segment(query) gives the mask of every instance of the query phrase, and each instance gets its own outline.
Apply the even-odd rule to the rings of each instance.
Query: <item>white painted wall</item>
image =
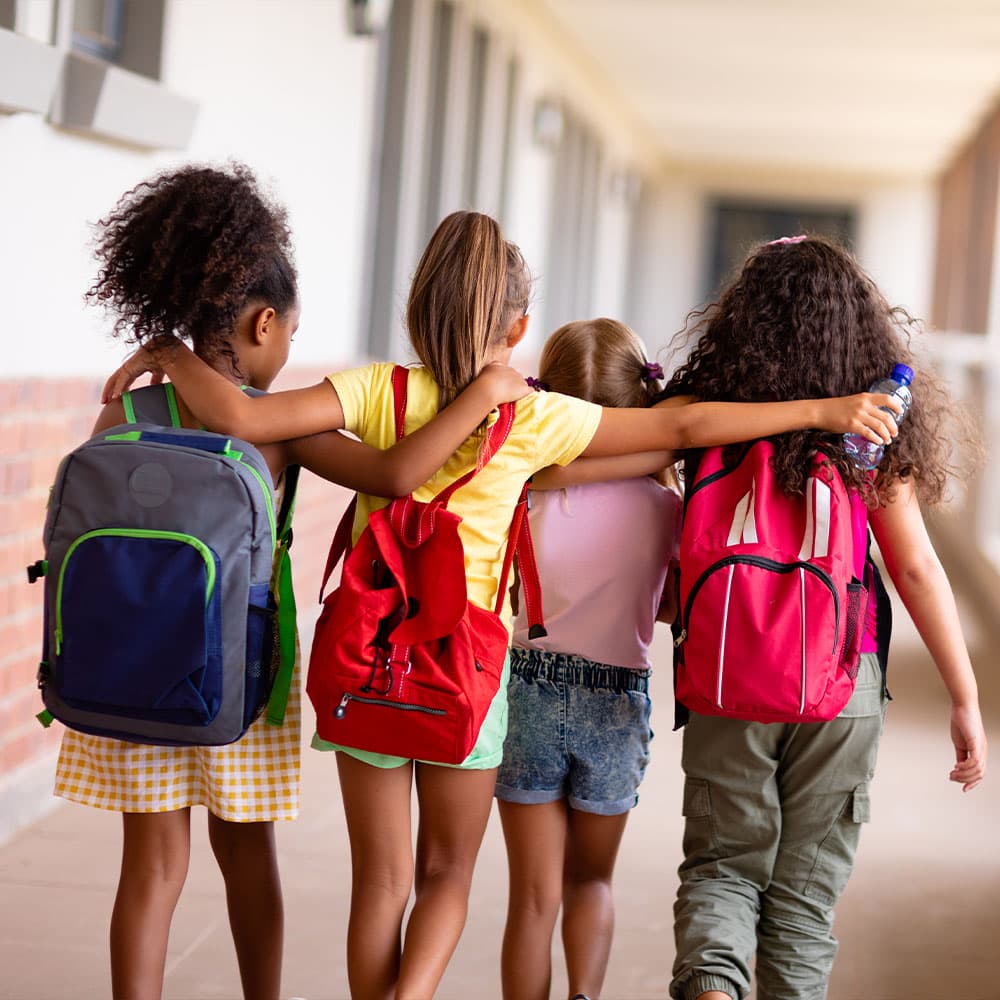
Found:
[[[633,304],[635,315],[632,320],[652,352],[660,350],[665,367],[671,359],[663,349],[683,326],[688,311],[701,305],[709,250],[711,201],[718,196],[761,198],[854,206],[858,218],[857,256],[892,305],[904,305],[916,318],[929,315],[936,230],[937,200],[933,182],[899,181],[801,176],[769,179],[721,175],[700,179],[688,172],[666,174],[648,186],[639,210],[638,297]]]
[[[0,374],[103,374],[124,351],[103,335],[108,325],[98,310],[84,307],[82,297],[93,278],[88,225],[108,212],[122,192],[161,167],[184,160],[240,159],[251,165],[289,207],[296,240],[304,314],[291,363],[345,363],[361,357],[360,324],[375,108],[376,40],[349,36],[342,0],[170,0],[163,67],[166,87],[200,102],[201,110],[191,148],[183,154],[150,153],[61,131],[30,115],[0,115],[0,268],[5,290],[7,342]],[[506,233],[520,244],[538,281],[537,298],[544,302],[552,190],[558,182],[551,153],[532,142],[531,119],[537,98],[558,95],[571,102],[603,140],[608,165],[635,168],[648,178],[638,212],[640,254],[630,256],[623,207],[604,197],[600,218],[593,299],[597,313],[623,314],[626,286],[639,289],[626,315],[654,353],[666,345],[700,297],[706,253],[707,200],[721,193],[847,202],[859,207],[859,254],[889,297],[920,314],[927,314],[934,232],[934,192],[931,184],[747,171],[663,170],[647,135],[609,82],[558,33],[541,9],[524,0],[501,4],[464,0],[470,18],[486,23],[520,55],[521,81]],[[51,0],[23,0],[33,34],[44,32]],[[535,326],[525,348],[535,351],[549,331]]]
[[[936,192],[931,183],[902,183],[898,185],[878,185],[865,192],[859,200],[858,256],[892,306],[901,304],[915,317],[930,317],[938,205]]]
[[[171,90],[200,101],[201,109],[191,148],[182,154],[150,153],[57,130],[35,115],[0,115],[0,269],[6,294],[8,341],[0,376],[101,374],[118,361],[124,350],[103,335],[108,325],[97,309],[84,307],[82,296],[95,275],[88,248],[89,224],[108,212],[124,191],[162,167],[181,161],[241,160],[250,165],[288,207],[297,249],[303,316],[291,363],[344,363],[359,356],[359,302],[373,124],[376,41],[348,35],[344,3],[307,0],[171,0],[167,20],[162,82]]]

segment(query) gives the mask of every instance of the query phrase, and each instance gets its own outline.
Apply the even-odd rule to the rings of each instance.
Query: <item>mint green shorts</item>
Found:
[[[499,687],[484,721],[477,741],[467,758],[459,764],[453,765],[430,761],[420,762],[462,769],[485,770],[498,767],[501,761],[508,722],[507,692],[509,677],[509,653],[504,664]],[[370,752],[327,742],[314,733],[311,743],[312,748],[321,751],[341,751],[356,759],[372,766],[387,769],[396,768],[408,763],[410,759],[391,755]]]

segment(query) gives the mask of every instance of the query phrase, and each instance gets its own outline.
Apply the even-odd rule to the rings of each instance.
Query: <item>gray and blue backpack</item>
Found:
[[[43,539],[45,558],[27,569],[30,582],[45,576],[45,631],[38,680],[46,710],[38,717],[47,725],[53,717],[75,730],[140,743],[171,745],[223,745],[237,740],[267,706],[269,723],[282,724],[295,656],[295,611],[288,552],[298,468],[288,468],[279,510],[267,463],[254,445],[215,433],[181,427],[172,386],[166,384],[124,394],[127,423],[99,434],[63,458],[50,497]]]

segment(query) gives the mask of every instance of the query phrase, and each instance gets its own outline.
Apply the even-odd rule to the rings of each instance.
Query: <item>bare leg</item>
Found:
[[[245,1000],[279,1000],[283,937],[283,906],[272,822],[237,823],[224,821],[210,813],[208,819],[209,839],[225,883],[229,919],[238,961]]]
[[[111,920],[110,939],[112,988],[114,1000],[159,1000],[162,992],[166,954],[172,916],[187,874],[190,849],[190,809],[150,814],[123,813],[123,841],[121,873]]]
[[[495,784],[496,770],[463,770],[416,763],[416,785],[420,810],[415,878],[416,900],[407,925],[395,1000],[428,1000],[433,996],[462,932],[467,916],[468,898],[475,862],[489,817]]]
[[[395,769],[381,769],[359,761],[344,752],[337,752],[337,761],[352,858],[352,891],[347,943],[348,977],[353,1000],[394,1000],[400,960],[400,937],[403,914],[408,901],[413,880],[410,807],[413,766],[410,762]]]
[[[553,931],[563,896],[563,872],[568,819],[565,799],[549,803],[525,804],[498,801],[508,858],[509,882],[508,910],[501,955],[501,975],[504,1000],[548,1000],[551,983],[551,945]]]
[[[570,809],[564,872],[562,934],[566,957],[570,994],[582,993],[591,998],[598,998],[605,977],[613,934],[614,912],[611,881],[618,850],[629,813],[610,816],[598,815]]]

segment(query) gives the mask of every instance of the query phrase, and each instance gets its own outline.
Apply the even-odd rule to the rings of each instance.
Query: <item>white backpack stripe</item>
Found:
[[[727,546],[733,546],[743,542],[756,543],[758,540],[756,528],[755,509],[755,490],[753,484],[750,490],[737,503],[727,539]]]
[[[751,496],[751,500],[747,518],[744,524],[743,531],[743,542],[748,543],[758,543],[755,512],[756,508],[756,481],[752,483]]]
[[[828,484],[818,479],[814,479],[815,487],[815,536],[813,550],[813,557],[822,558],[828,556],[830,539],[831,523],[831,490]]]
[[[805,493],[806,523],[802,543],[798,555],[799,560],[808,560],[813,552],[815,516],[814,507],[815,502],[813,485],[816,481],[814,477],[810,477],[807,481]]]

